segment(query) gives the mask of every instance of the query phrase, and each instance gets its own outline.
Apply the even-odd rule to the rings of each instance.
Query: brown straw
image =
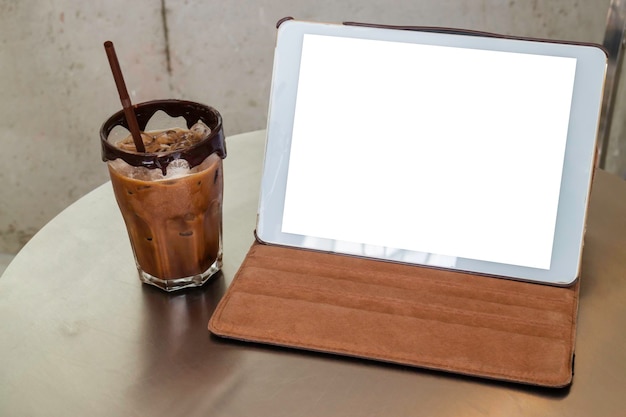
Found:
[[[128,125],[132,135],[135,146],[138,152],[145,153],[145,148],[141,137],[141,133],[138,124],[127,90],[113,44],[111,41],[105,41],[104,46],[118,91]]]

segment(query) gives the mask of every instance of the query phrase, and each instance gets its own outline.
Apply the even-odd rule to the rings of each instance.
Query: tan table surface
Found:
[[[229,156],[225,161],[224,240],[225,262],[222,275],[202,288],[171,295],[139,283],[126,232],[109,183],[102,185],[59,214],[24,247],[0,278],[0,416],[394,416],[413,415],[436,416],[626,416],[626,181],[599,170],[594,181],[584,254],[574,382],[570,388],[558,390],[541,389],[348,358],[221,340],[207,332],[208,319],[252,243],[264,146],[264,130],[227,138]]]

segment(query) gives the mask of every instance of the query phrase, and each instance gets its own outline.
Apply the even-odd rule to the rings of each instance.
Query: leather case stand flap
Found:
[[[262,244],[255,242],[209,322],[209,330],[217,335],[236,339],[351,356],[501,380],[551,387],[562,387],[571,383],[579,287],[578,281],[570,287],[556,287],[442,270]]]

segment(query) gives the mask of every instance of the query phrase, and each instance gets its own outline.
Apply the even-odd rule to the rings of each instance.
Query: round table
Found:
[[[13,416],[352,416],[390,416],[413,415],[444,416],[617,416],[626,413],[626,182],[601,170],[595,174],[584,249],[574,382],[568,389],[543,389],[368,361],[219,339],[207,331],[208,320],[253,241],[265,135],[263,130],[227,138],[228,154],[225,164],[224,231],[224,272],[202,288],[169,294],[139,282],[127,234],[109,182],[74,203],[44,227],[18,254],[0,279],[0,415]]]

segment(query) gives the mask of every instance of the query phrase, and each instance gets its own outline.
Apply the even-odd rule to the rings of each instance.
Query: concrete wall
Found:
[[[0,140],[5,149],[0,172],[0,252],[15,252],[43,225],[69,204],[109,178],[99,156],[98,129],[105,118],[121,108],[102,45],[108,39],[114,42],[133,102],[162,98],[184,98],[211,104],[222,111],[227,135],[265,128],[276,20],[289,14],[300,19],[334,22],[347,20],[385,23],[459,27],[517,35],[581,41],[602,42],[609,0],[321,0],[233,0],[227,1],[203,0],[150,0],[88,2],[64,0],[0,0]],[[621,174],[626,168],[624,103],[618,104],[609,162],[610,169]]]

